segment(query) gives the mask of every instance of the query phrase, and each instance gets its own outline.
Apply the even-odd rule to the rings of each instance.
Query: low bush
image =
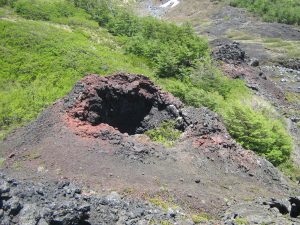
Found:
[[[208,214],[203,212],[198,214],[194,214],[190,217],[192,217],[192,221],[196,224],[208,222],[211,218],[212,217]]]
[[[0,7],[7,6],[13,6],[13,5],[16,0],[0,0]]]
[[[97,22],[91,20],[91,16],[84,11],[83,9],[77,8],[71,3],[63,0],[53,0],[55,1],[45,0],[2,0],[4,5],[9,5],[14,8],[15,12],[24,18],[33,20],[37,20],[52,21],[52,22],[64,24],[72,26],[77,26],[77,25],[94,28],[98,27]]]
[[[223,75],[219,69],[210,61],[206,60],[207,61],[198,62],[195,67],[191,72],[189,77],[182,80],[174,79],[160,79],[158,83],[167,89],[170,92],[174,95],[179,98],[187,104],[198,107],[203,106],[207,107],[214,111],[224,108],[226,103],[227,102],[232,99],[250,98],[251,96],[248,90],[243,81],[239,80],[233,80],[228,78]]]
[[[70,0],[74,5],[84,9],[102,26],[108,29],[113,34],[119,36],[124,36],[129,37],[124,44],[127,52],[146,58],[153,64],[159,77],[174,77],[181,78],[187,76],[198,59],[208,56],[209,53],[208,44],[206,40],[198,36],[189,25],[178,26],[174,24],[161,21],[151,17],[139,18],[123,7],[117,7],[109,1],[85,0]]]
[[[175,128],[176,122],[174,121],[166,121],[164,122],[163,122],[156,128],[149,130],[144,133],[148,136],[149,136],[152,141],[159,142],[163,144],[167,147],[171,147],[174,143],[180,136],[182,132],[176,129]]]
[[[279,169],[287,176],[292,180],[296,182],[299,182],[300,180],[300,169],[299,164],[298,164],[294,162],[290,159],[285,162],[279,165]]]
[[[264,156],[272,163],[277,166],[285,162],[289,159],[292,149],[292,142],[291,138],[285,129],[283,123],[278,119],[271,118],[266,115],[261,111],[254,111],[251,107],[241,103],[235,101],[224,111],[223,116],[226,125],[231,136],[237,140],[244,148],[253,150],[259,154]]]
[[[50,21],[51,20],[62,17],[69,17],[74,16],[74,14],[79,11],[73,6],[73,5],[63,1],[56,0],[52,1],[46,0],[17,0],[13,5],[16,12],[23,17],[27,19],[40,20]]]
[[[240,143],[244,148],[252,150],[259,154],[264,156],[272,163],[277,166],[288,161],[292,150],[292,140],[285,128],[285,125],[276,114],[273,108],[260,99],[253,98],[241,80],[233,80],[225,77],[214,67],[207,63],[199,65],[192,73],[189,79],[182,81],[174,79],[160,79],[160,84],[187,104],[198,107],[205,106],[217,112],[221,115],[228,130],[232,137]]]

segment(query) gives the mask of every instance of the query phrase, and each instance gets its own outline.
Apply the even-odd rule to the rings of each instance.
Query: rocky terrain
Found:
[[[26,181],[19,181],[7,177],[1,174],[0,187],[0,224],[19,224],[30,225],[35,224],[39,225],[56,224],[88,225],[89,224],[162,224],[166,223],[171,224],[194,224],[193,220],[179,208],[173,208],[163,209],[147,202],[120,195],[116,192],[104,195],[87,192],[67,181],[51,181],[35,183]],[[272,199],[269,202],[261,200],[254,205],[249,203],[235,205],[228,210],[221,221],[202,221],[202,224],[236,224],[237,218],[247,218],[247,222],[259,224],[263,221],[271,223],[276,220],[276,224],[295,224],[297,220],[288,222],[282,215],[290,214],[293,218],[300,214],[299,205],[300,199],[294,196],[293,198],[280,200]],[[250,217],[248,212],[251,211]]]
[[[232,223],[241,218],[254,222],[274,221],[278,224],[292,224],[289,217],[285,217],[277,210],[273,210],[275,204],[270,200],[280,201],[296,194],[295,190],[271,163],[251,152],[243,149],[231,139],[219,117],[208,109],[187,107],[176,98],[160,89],[144,76],[123,73],[105,77],[94,75],[88,75],[78,82],[68,96],[58,101],[42,113],[37,120],[7,137],[0,145],[6,156],[4,172],[9,174],[18,180],[2,178],[1,194],[3,224],[17,224],[27,218],[37,222],[28,224],[133,224],[161,223],[165,221],[179,224],[192,223],[191,216],[198,213],[207,213],[210,217],[204,221],[208,223]],[[158,126],[161,122],[171,119],[176,121],[176,128],[182,132],[180,139],[171,148],[152,141],[143,132]],[[298,211],[298,202],[292,202],[283,214]],[[83,189],[76,189],[70,182],[82,186]],[[116,198],[117,203],[106,199]],[[37,214],[35,207],[42,209]],[[281,204],[275,206],[281,211]],[[30,190],[19,192],[29,187]],[[34,184],[28,183],[29,178]],[[19,183],[18,179],[25,180]]]
[[[229,224],[233,225],[248,224],[300,224],[300,196],[297,184],[293,183],[268,161],[252,152],[244,149],[230,137],[220,117],[209,109],[188,107],[175,97],[161,89],[143,75],[120,73],[104,77],[94,74],[88,75],[76,83],[71,92],[44,110],[35,121],[26,126],[14,131],[0,143],[0,148],[5,160],[2,164],[0,178],[0,224],[48,225],[129,224]],[[272,103],[286,120],[295,143],[293,155],[294,162],[300,163],[300,113],[299,95],[300,89],[300,62],[297,56],[289,57],[290,52],[268,46],[265,38],[276,38],[296,45],[300,39],[300,28],[295,26],[263,22],[244,10],[226,6],[222,2],[205,0],[157,1],[139,1],[137,9],[141,15],[151,15],[180,23],[190,21],[199,34],[205,35],[209,38],[213,56],[224,73],[233,79],[243,79],[251,90],[257,95]],[[178,140],[171,147],[152,141],[144,132],[158,127],[163,121],[175,121],[175,127],[181,134]]]
[[[124,197],[123,199],[117,192],[112,192],[107,195],[98,195],[86,193],[81,189],[71,184],[67,181],[53,182],[49,181],[42,183],[21,182],[1,175],[1,181],[0,185],[1,195],[0,216],[1,220],[0,224],[6,225],[9,224],[23,224],[29,225],[36,224],[40,225],[53,224],[70,224],[74,225],[103,224],[147,224],[151,221],[154,223],[159,223],[159,221],[169,221],[170,223],[179,222],[179,221],[189,223],[180,212],[170,209],[166,212],[152,204]]]

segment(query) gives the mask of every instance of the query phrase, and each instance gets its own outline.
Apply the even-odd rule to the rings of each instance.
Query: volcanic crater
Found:
[[[74,88],[71,93],[72,98],[65,98],[65,104],[70,120],[79,120],[81,124],[90,125],[94,127],[107,125],[112,127],[119,132],[131,135],[144,133],[146,131],[155,127],[164,121],[173,119],[177,121],[176,127],[183,131],[187,124],[183,124],[183,118],[180,109],[183,105],[180,101],[168,93],[163,91],[152,83],[149,79],[141,75],[121,74],[107,77],[100,77],[97,75],[90,75],[81,80]]]

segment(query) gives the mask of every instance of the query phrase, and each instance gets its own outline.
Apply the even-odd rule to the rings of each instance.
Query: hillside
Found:
[[[243,1],[158,1],[54,0],[0,0],[0,136],[0,166],[3,173],[0,182],[0,207],[3,224],[22,224],[30,218],[29,224],[239,224],[299,224],[299,204],[297,184],[300,174],[299,84],[300,78],[299,64],[300,32],[296,16],[291,16],[289,21],[282,20],[285,14],[271,13],[279,10],[280,1],[261,19],[259,9],[264,6],[257,0],[254,8]],[[25,191],[24,197],[18,194],[20,186],[26,188],[31,185],[39,187],[35,194]],[[47,207],[46,202],[56,202],[57,207]],[[64,197],[62,201],[53,200],[55,195]],[[16,185],[7,176],[17,178]],[[36,206],[42,207],[43,211],[37,213]],[[39,192],[48,193],[42,199]],[[10,192],[8,186],[15,191]],[[125,206],[132,203],[132,207]]]
[[[300,57],[299,53],[300,41],[300,28],[296,25],[289,25],[283,23],[267,22],[257,14],[251,14],[251,10],[256,7],[263,10],[262,1],[256,1],[248,11],[243,8],[232,7],[231,5],[239,6],[243,7],[242,3],[247,1],[209,1],[210,0],[198,1],[188,0],[182,1],[174,7],[161,7],[161,2],[150,1],[142,1],[136,5],[136,10],[142,15],[152,15],[168,21],[174,21],[180,24],[188,22],[192,24],[198,34],[204,35],[209,39],[210,45],[214,52],[216,59],[225,62],[225,64],[221,63],[220,69],[230,77],[241,78],[246,81],[246,85],[251,88],[254,94],[261,97],[274,106],[282,118],[287,118],[289,129],[294,139],[294,151],[293,158],[299,165],[299,127],[298,123],[299,119],[299,67]],[[283,11],[288,12],[290,5],[279,0],[277,5],[272,5],[274,11],[278,10],[281,3]],[[242,5],[233,4],[233,2],[240,2]],[[291,13],[297,12],[297,6]],[[275,17],[272,21],[277,21]]]

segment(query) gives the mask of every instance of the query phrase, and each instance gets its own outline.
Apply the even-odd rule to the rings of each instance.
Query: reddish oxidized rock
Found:
[[[134,75],[121,73],[106,77],[101,77],[97,75],[89,75],[85,77],[76,84],[72,92],[65,102],[67,107],[68,116],[67,120],[69,124],[75,124],[80,127],[85,126],[87,130],[96,130],[100,124],[107,124],[113,127],[123,133],[135,134],[136,133],[142,133],[147,130],[153,128],[159,123],[164,120],[175,119],[180,116],[178,111],[183,105],[180,101],[169,93],[163,91],[152,83],[148,78],[141,75]],[[94,126],[94,128],[89,128],[86,126]]]

